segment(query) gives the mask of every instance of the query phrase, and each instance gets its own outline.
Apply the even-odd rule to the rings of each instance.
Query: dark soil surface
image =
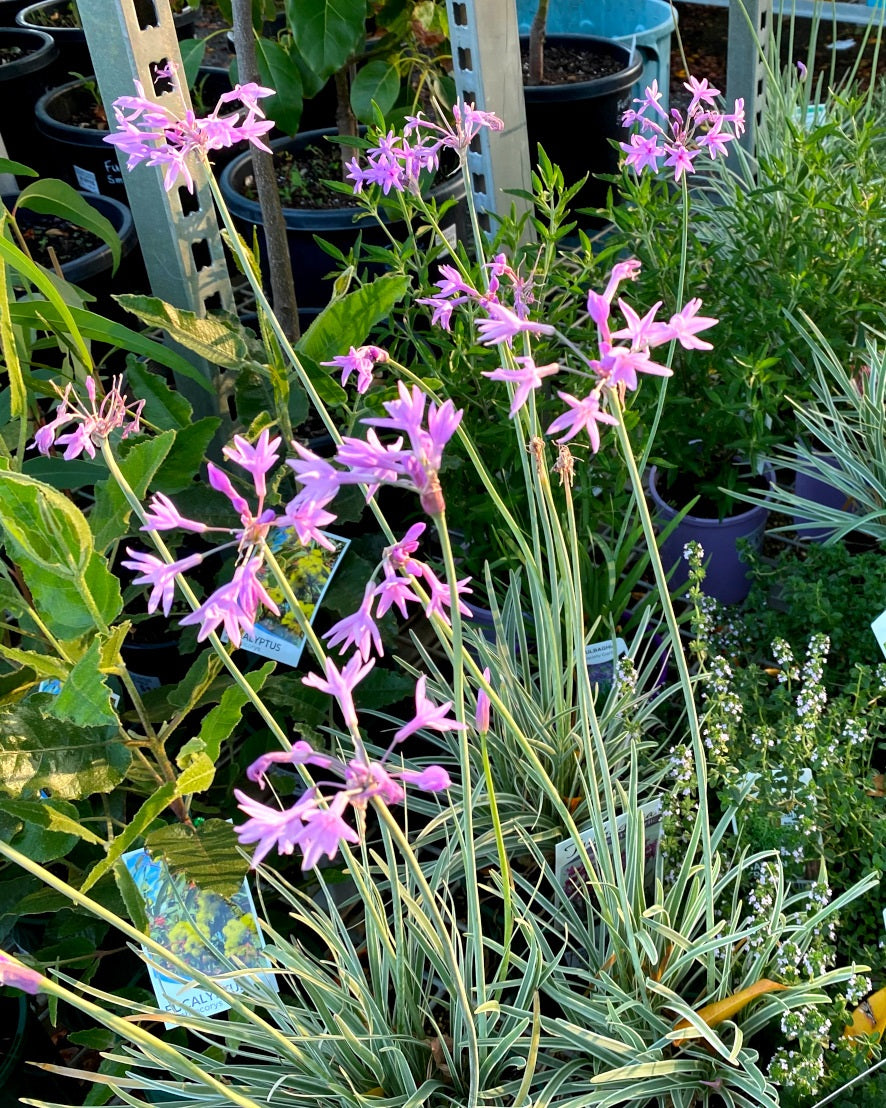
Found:
[[[78,28],[80,24],[72,3],[60,3],[56,6],[39,10],[29,13],[28,18],[29,22],[36,25],[52,28]]]
[[[729,9],[677,2],[679,20],[678,31],[672,38],[670,105],[682,109],[688,104],[689,95],[682,86],[689,74],[698,78],[705,77],[725,94],[727,74],[727,44]],[[818,28],[814,58],[814,72],[823,74],[825,87],[836,84],[851,71],[861,54],[857,75],[862,83],[871,79],[875,51],[873,42],[865,40],[866,27],[850,24],[835,24],[824,18]],[[800,61],[809,66],[810,41],[813,29],[812,21],[798,18],[795,22],[794,33],[790,35],[790,19],[781,19],[781,60],[783,65]],[[886,47],[880,53],[876,70],[879,75],[886,73]],[[685,54],[685,61],[680,49],[680,40]]]
[[[330,190],[323,182],[341,179],[341,161],[338,144],[330,144],[328,148],[313,145],[300,152],[283,151],[275,152],[275,170],[283,206],[303,209],[356,208],[359,204],[354,196]],[[257,202],[257,194],[252,177],[246,177],[245,196]]]
[[[35,51],[25,49],[20,46],[8,46],[6,47],[0,47],[0,65],[7,64],[18,60]]]
[[[27,212],[19,216],[19,227],[34,260],[49,268],[53,268],[52,252],[60,265],[78,258],[102,245],[102,241],[97,236],[58,217]]]
[[[207,40],[203,62],[207,66],[228,68],[233,58],[226,35],[231,26],[223,16],[215,3],[203,1],[195,23],[195,38]]]
[[[573,84],[592,80],[617,73],[624,67],[619,59],[609,55],[546,43],[544,49],[544,63],[542,85]],[[522,63],[524,84],[529,84],[529,63],[527,53],[524,49],[522,56]]]

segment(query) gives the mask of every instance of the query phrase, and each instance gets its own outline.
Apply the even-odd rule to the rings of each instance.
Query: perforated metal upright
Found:
[[[213,306],[233,310],[234,302],[206,173],[196,156],[188,163],[196,186],[192,195],[183,186],[165,192],[162,168],[141,165],[123,177],[153,294],[174,305],[202,316]],[[169,82],[155,80],[156,70],[171,62],[183,70],[169,0],[78,0],[78,9],[91,54],[101,97],[109,119],[113,120],[112,102],[121,95],[133,95],[137,79],[149,98],[181,115],[191,107],[188,89],[169,88]],[[208,414],[206,395],[185,380],[177,383],[201,415]],[[204,360],[182,351],[210,379],[214,369]]]
[[[761,119],[765,101],[765,69],[762,58],[767,49],[772,26],[773,0],[730,0],[727,47],[727,99],[730,104],[737,98],[744,98],[746,130],[740,141],[745,150],[753,156],[755,147],[757,127]]]
[[[530,166],[524,104],[516,0],[446,0],[456,86],[459,97],[485,111],[492,111],[505,122],[505,131],[493,134],[484,129],[472,145],[468,158],[474,194],[484,229],[491,229],[490,214],[506,215],[515,206],[519,215],[529,208],[527,201],[505,194],[504,189],[531,189]]]

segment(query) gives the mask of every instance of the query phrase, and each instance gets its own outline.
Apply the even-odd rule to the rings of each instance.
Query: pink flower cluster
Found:
[[[233,790],[240,807],[250,818],[236,829],[241,845],[258,843],[251,864],[256,867],[275,845],[280,854],[291,854],[296,846],[303,852],[302,869],[306,870],[315,867],[324,855],[331,860],[336,856],[342,842],[356,843],[360,837],[344,818],[347,809],[364,810],[371,799],[377,797],[390,804],[403,802],[405,795],[404,785],[411,785],[426,791],[439,792],[450,788],[450,777],[442,766],[431,765],[422,770],[387,770],[384,758],[376,762],[359,755],[346,762],[315,751],[307,742],[299,741],[289,751],[264,754],[247,769],[247,778],[264,787],[266,774],[271,764],[310,765],[333,772],[340,780],[323,783],[325,787],[337,790],[331,795],[324,795],[318,786],[309,787],[289,809],[276,809],[260,803],[239,790]],[[452,726],[460,726],[454,721],[446,721]]]
[[[736,100],[733,113],[722,113],[716,110],[716,99],[720,94],[719,90],[710,86],[706,78],[699,81],[691,76],[684,86],[692,95],[685,116],[676,108],[667,113],[660,103],[662,94],[655,80],[646,90],[644,97],[635,99],[638,109],[629,109],[623,116],[624,126],[639,125],[639,131],[631,136],[629,143],[619,143],[627,155],[626,163],[639,171],[648,168],[656,173],[663,158],[665,166],[673,168],[675,181],[679,182],[683,174],[694,172],[693,162],[701,152],[707,151],[711,159],[727,153],[728,143],[741,136],[745,128],[745,117],[742,99]]]
[[[503,122],[491,112],[479,111],[471,104],[457,102],[453,108],[453,122],[440,124],[424,119],[421,114],[408,118],[402,136],[391,131],[378,139],[378,145],[366,151],[367,164],[364,169],[357,158],[348,163],[348,176],[354,183],[354,193],[360,193],[365,185],[379,186],[386,196],[391,190],[417,192],[420,174],[424,171],[432,171],[438,169],[441,150],[447,147],[463,154],[483,127],[498,131],[503,129]],[[418,142],[410,142],[411,135],[417,135]]]
[[[509,264],[504,254],[498,254],[487,266],[489,272],[486,292],[479,291],[463,278],[455,267],[448,265],[439,266],[441,277],[436,283],[440,291],[436,295],[415,301],[433,308],[432,323],[449,331],[453,308],[468,303],[473,303],[487,314],[476,323],[483,345],[510,344],[517,335],[522,333],[551,335],[555,332],[553,326],[529,321],[528,314],[534,299],[531,279],[521,277]],[[511,306],[503,302],[500,295],[504,280]]]
[[[45,979],[40,973],[19,962],[12,959],[4,952],[0,950],[0,985],[21,989],[28,994],[35,995],[42,989]]]
[[[178,118],[170,110],[146,98],[143,86],[136,80],[137,95],[118,97],[113,106],[118,130],[104,139],[127,155],[127,170],[143,162],[150,166],[166,166],[164,185],[169,192],[181,176],[189,191],[193,192],[194,182],[187,164],[188,157],[194,152],[204,155],[210,151],[226,148],[244,140],[265,151],[270,150],[261,140],[273,127],[273,121],[265,119],[258,101],[274,94],[274,90],[251,83],[236,86],[221,96],[211,114],[204,118],[197,118],[192,110],[188,110],[183,118]],[[222,115],[227,105],[236,102],[245,109]]]
[[[181,624],[199,624],[198,641],[202,641],[221,626],[234,646],[239,646],[243,631],[251,631],[256,621],[259,607],[263,605],[276,614],[280,611],[260,581],[264,560],[262,544],[272,526],[285,524],[286,518],[264,507],[267,473],[277,462],[281,438],[270,439],[268,430],[264,430],[254,445],[238,435],[223,451],[226,458],[243,469],[251,477],[258,504],[253,509],[246,498],[239,493],[228,475],[213,463],[207,465],[209,485],[228,499],[240,518],[240,527],[210,527],[181,515],[170,499],[160,492],[154,495],[149,503],[143,530],[163,531],[177,529],[198,533],[219,533],[231,536],[231,540],[215,548],[214,553],[236,546],[237,564],[231,579],[213,591],[196,610],[183,617]],[[172,606],[176,576],[200,565],[205,555],[196,554],[168,563],[155,555],[126,547],[131,560],[121,563],[137,573],[134,583],[152,586],[147,610],[154,611],[160,605],[167,616]]]
[[[96,381],[92,376],[86,378],[85,387],[89,402],[88,406],[77,397],[70,382],[65,388],[53,419],[35,432],[34,444],[41,454],[47,455],[53,446],[65,447],[64,460],[72,460],[84,452],[91,458],[95,458],[96,448],[115,430],[120,429],[121,439],[140,432],[140,417],[145,401],[129,404],[121,391],[121,378],[115,378],[111,389],[98,403]],[[76,425],[72,431],[60,435],[58,431],[72,423]]]

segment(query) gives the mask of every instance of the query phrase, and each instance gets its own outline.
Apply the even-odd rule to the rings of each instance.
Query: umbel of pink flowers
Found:
[[[638,131],[631,136],[629,143],[619,143],[627,155],[626,163],[640,172],[645,169],[657,172],[661,164],[674,170],[674,180],[679,183],[682,176],[693,172],[695,159],[705,151],[712,160],[728,152],[728,144],[743,134],[745,127],[744,100],[736,99],[732,113],[721,113],[716,106],[720,91],[709,84],[706,78],[699,80],[691,76],[683,85],[692,95],[684,116],[677,108],[666,112],[660,102],[662,95],[655,80],[646,88],[644,96],[632,102],[640,106],[623,113],[624,126],[638,126]]]

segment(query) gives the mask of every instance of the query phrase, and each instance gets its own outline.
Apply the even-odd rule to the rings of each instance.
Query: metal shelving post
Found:
[[[740,141],[745,150],[753,157],[755,146],[757,125],[761,119],[765,101],[765,69],[763,60],[772,26],[773,0],[730,0],[727,47],[727,102],[732,103],[735,99],[743,98],[746,116],[746,130]]]
[[[506,215],[514,205],[519,216],[531,206],[523,199],[505,194],[504,189],[531,190],[529,157],[521,70],[516,0],[446,0],[456,86],[459,97],[482,110],[495,112],[505,123],[505,131],[492,135],[484,129],[477,138],[468,154],[473,191],[485,230],[491,229],[490,215]]]
[[[195,184],[194,194],[179,186],[167,193],[163,186],[163,168],[142,166],[122,174],[153,294],[179,308],[204,316],[209,308],[218,307],[234,311],[234,299],[205,170],[195,155],[189,165]],[[156,77],[156,70],[172,62],[182,74],[183,70],[169,0],[78,0],[78,9],[91,55],[101,96],[109,120],[113,120],[112,102],[118,97],[135,93],[135,79],[140,82],[147,97],[181,115],[191,107],[188,91]],[[176,384],[189,399],[198,415],[214,414],[211,397],[184,378]],[[180,351],[211,381],[216,368],[185,350]],[[108,156],[116,156],[109,146]]]

